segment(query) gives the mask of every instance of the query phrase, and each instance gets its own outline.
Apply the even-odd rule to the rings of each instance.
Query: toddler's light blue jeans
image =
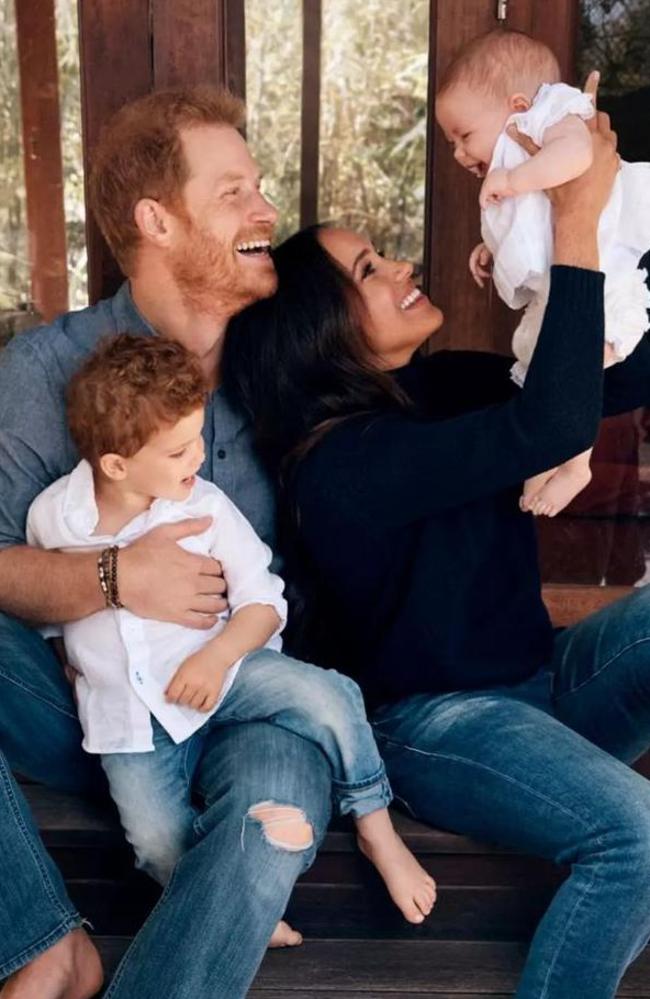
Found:
[[[154,752],[103,754],[102,761],[126,836],[134,850],[137,866],[163,885],[167,882],[178,859],[203,836],[201,810],[192,803],[193,776],[206,739],[214,728],[245,722],[267,721],[314,743],[330,762],[334,812],[359,817],[387,806],[392,798],[388,781],[365,710],[362,695],[356,683],[345,675],[306,664],[266,648],[247,655],[224,702],[197,732],[177,745],[154,718]],[[242,826],[242,844],[244,848],[246,827]]]

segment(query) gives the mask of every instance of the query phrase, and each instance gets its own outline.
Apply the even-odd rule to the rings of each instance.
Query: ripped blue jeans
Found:
[[[134,850],[137,866],[162,884],[166,884],[178,859],[202,837],[201,810],[192,802],[192,780],[207,738],[214,727],[254,721],[270,722],[318,745],[328,761],[332,772],[332,794],[335,813],[359,817],[388,806],[392,797],[385,771],[365,711],[362,695],[355,681],[335,671],[321,669],[265,648],[246,657],[224,702],[197,732],[178,745],[152,717],[155,750],[150,752],[105,754],[101,758],[126,836]],[[264,802],[243,819],[241,847],[245,848],[246,818],[262,820],[264,804],[273,810],[273,802]],[[272,843],[272,822],[263,822],[267,840]],[[302,821],[297,813],[292,821]]]

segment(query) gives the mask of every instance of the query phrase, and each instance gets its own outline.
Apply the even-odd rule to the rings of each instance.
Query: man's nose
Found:
[[[278,211],[274,205],[263,195],[261,191],[257,191],[255,204],[253,207],[253,217],[256,222],[263,222],[269,225],[276,225],[279,215]]]

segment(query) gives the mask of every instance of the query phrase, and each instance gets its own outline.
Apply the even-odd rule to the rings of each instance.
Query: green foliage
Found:
[[[421,260],[423,239],[428,23],[428,1],[368,0],[363,6],[352,0],[323,0],[323,26],[320,145],[319,217],[367,231],[384,252]],[[282,0],[273,5],[273,18],[269,19],[269,5],[262,0],[246,0],[248,133],[251,146],[268,176],[267,190],[281,212],[280,238],[299,227],[299,171],[302,44],[302,3],[298,0]]]
[[[367,231],[378,247],[390,255],[421,261],[423,244],[429,0],[322,0],[323,24],[320,143],[319,217]],[[246,0],[248,139],[266,175],[265,190],[280,210],[279,238],[285,237],[299,226],[302,41],[302,0]],[[0,309],[30,299],[14,9],[15,0],[0,0]],[[601,68],[603,93],[618,93],[650,84],[650,0],[581,0],[580,69]],[[59,87],[71,306],[78,307],[86,303],[86,263],[76,0],[56,0]]]
[[[581,79],[594,67],[601,71],[601,92],[606,95],[615,95],[650,85],[650,0],[581,0],[581,13],[578,68]]]

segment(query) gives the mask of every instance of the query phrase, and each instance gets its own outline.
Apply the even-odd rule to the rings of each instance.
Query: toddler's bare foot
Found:
[[[541,491],[531,500],[529,507],[534,516],[544,516],[553,517],[568,505],[574,497],[588,485],[592,477],[589,465],[579,466],[573,465],[560,466]]]
[[[84,930],[78,929],[71,932],[10,977],[0,994],[1,999],[89,999],[99,991],[103,982],[103,973],[98,952]]]
[[[277,924],[268,946],[272,948],[293,947],[302,944],[303,938],[299,932],[292,929],[289,924],[282,920]]]
[[[376,831],[371,827],[369,832],[365,823],[383,813],[377,812],[358,820],[358,842],[361,850],[377,869],[383,879],[394,902],[408,921],[415,924],[423,922],[432,910],[436,900],[436,886],[434,880],[419,863],[395,831],[386,812],[386,823]]]

